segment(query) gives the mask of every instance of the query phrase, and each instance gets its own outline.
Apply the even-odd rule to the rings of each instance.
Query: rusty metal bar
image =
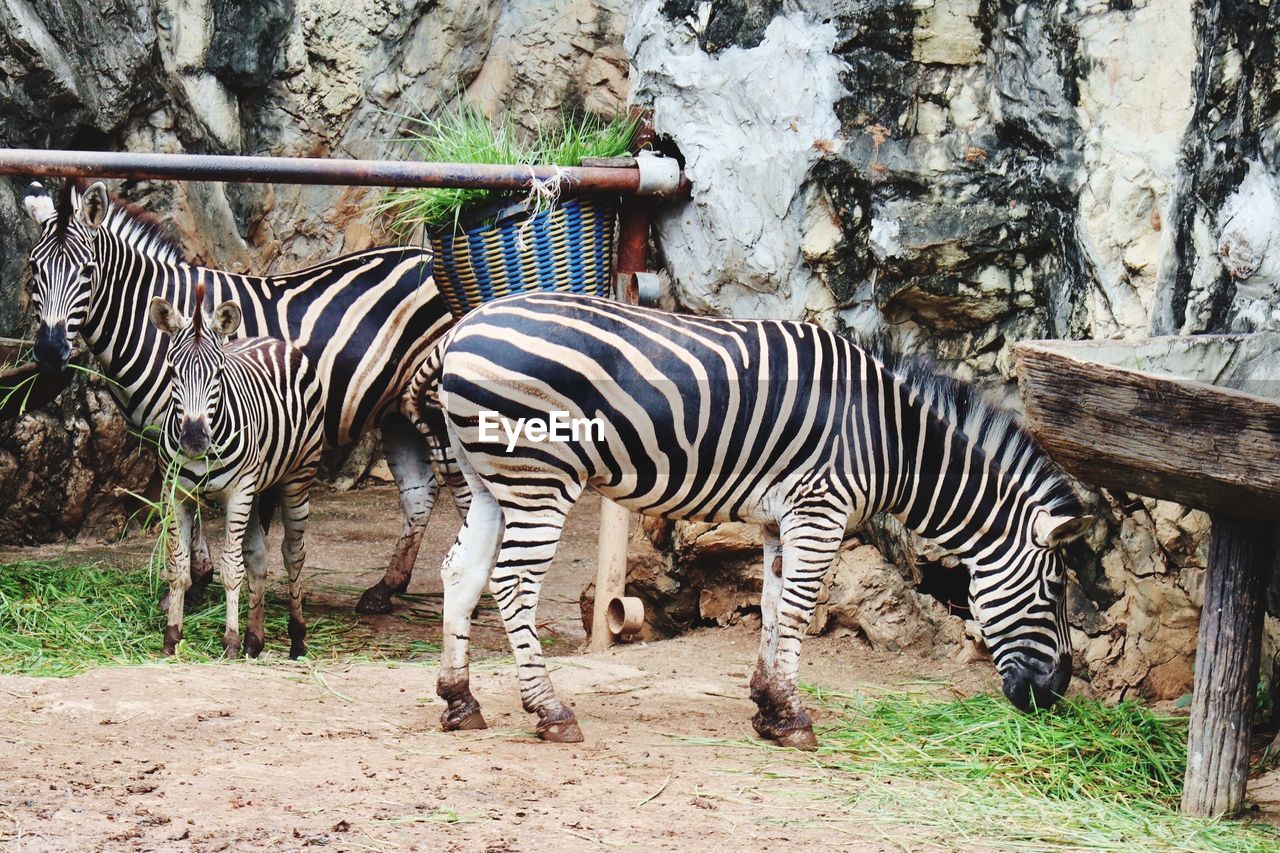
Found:
[[[366,186],[476,188],[519,191],[529,189],[534,179],[545,181],[559,174],[573,187],[592,192],[669,197],[688,194],[689,184],[682,172],[675,185],[641,189],[640,172],[632,159],[630,167],[581,166],[577,167],[521,166],[257,156],[80,151],[28,149],[0,149],[0,175],[184,180]]]

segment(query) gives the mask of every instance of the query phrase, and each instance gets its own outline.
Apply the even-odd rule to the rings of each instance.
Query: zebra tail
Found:
[[[450,446],[444,413],[439,398],[439,393],[442,368],[443,339],[432,350],[410,382],[402,397],[402,412],[425,438],[428,445],[431,462],[438,478],[453,494],[455,503],[462,511],[469,504],[470,490]]]

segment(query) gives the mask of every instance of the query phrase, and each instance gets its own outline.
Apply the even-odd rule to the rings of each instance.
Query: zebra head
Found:
[[[1066,612],[1067,565],[1061,548],[1085,534],[1095,521],[1094,516],[1061,515],[1042,507],[1032,507],[1024,530],[1012,532],[1002,547],[971,562],[970,605],[1002,680],[1002,690],[1019,711],[1051,707],[1067,689],[1072,671],[1071,647]]]
[[[98,268],[95,255],[93,232],[105,222],[109,203],[105,186],[101,182],[91,185],[77,200],[72,182],[67,180],[61,193],[60,204],[57,208],[48,192],[39,182],[33,182],[24,192],[24,206],[41,229],[41,237],[30,254],[33,277],[32,300],[37,309],[39,321],[35,338],[34,359],[45,374],[58,375],[65,369],[71,353],[71,344],[87,313]]]
[[[166,433],[166,443],[190,459],[200,458],[208,452],[212,442],[213,428],[222,394],[222,377],[227,358],[223,346],[227,338],[239,328],[242,316],[240,308],[233,302],[223,302],[208,316],[204,310],[205,293],[204,284],[197,285],[192,319],[186,320],[172,304],[160,297],[153,298],[150,305],[150,319],[159,331],[171,336],[167,357],[172,381],[169,424]]]

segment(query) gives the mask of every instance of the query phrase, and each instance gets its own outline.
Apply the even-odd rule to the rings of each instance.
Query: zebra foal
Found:
[[[242,313],[236,302],[224,302],[206,316],[204,282],[196,284],[193,314],[188,321],[168,300],[154,296],[149,305],[149,318],[158,331],[170,338],[167,354],[171,381],[161,443],[162,453],[177,478],[177,495],[168,537],[168,577],[170,585],[164,641],[165,654],[173,654],[182,636],[184,594],[190,583],[190,539],[199,495],[214,496],[224,505],[226,517],[221,576],[226,595],[225,656],[236,657],[240,654],[239,610],[240,588],[248,564],[249,611],[245,651],[255,658],[263,648],[266,561],[264,536],[255,511],[259,495],[273,489],[280,500],[284,531],[282,551],[290,586],[290,658],[305,655],[305,623],[302,610],[301,572],[305,558],[304,536],[309,512],[309,493],[323,446],[322,389],[316,371],[301,349],[274,338],[256,337],[227,341],[241,326]]]
[[[792,747],[813,748],[817,742],[796,689],[802,635],[812,616],[819,588],[847,530],[884,511],[961,557],[971,571],[970,601],[1010,700],[1022,710],[1051,705],[1068,685],[1072,666],[1065,608],[1066,567],[1059,549],[1091,524],[1062,475],[1008,415],[986,404],[972,388],[931,375],[894,369],[872,353],[818,326],[806,323],[687,317],[570,294],[529,294],[494,301],[470,313],[449,332],[409,389],[421,407],[437,382],[454,452],[474,495],[465,523],[442,568],[445,592],[442,662],[438,684],[445,730],[485,726],[469,687],[468,650],[471,612],[487,580],[515,654],[523,705],[539,716],[538,735],[552,741],[578,741],[582,736],[572,710],[557,697],[546,672],[535,628],[539,588],[557,547],[566,514],[588,485],[634,512],[670,518],[758,523],[765,533],[761,641],[750,693],[759,710],[752,722],[759,735]],[[563,412],[568,419],[594,419],[604,426],[548,442],[546,428],[520,430],[514,443],[492,424],[516,425]]]

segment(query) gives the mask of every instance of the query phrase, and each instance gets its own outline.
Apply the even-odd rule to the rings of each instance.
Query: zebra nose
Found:
[[[51,326],[42,321],[38,327],[33,348],[34,359],[42,373],[51,376],[60,375],[67,365],[71,350],[71,345],[66,333],[66,323],[61,321]]]
[[[1004,694],[1017,709],[1025,713],[1038,709],[1047,709],[1053,706],[1064,694],[1069,684],[1072,668],[1070,655],[1062,655],[1057,660],[1052,671],[1046,673],[1040,668],[1019,660],[1004,676],[1002,687]]]
[[[203,419],[190,419],[184,417],[181,426],[179,445],[184,454],[190,457],[198,457],[206,453],[210,445],[210,437],[207,425]]]

